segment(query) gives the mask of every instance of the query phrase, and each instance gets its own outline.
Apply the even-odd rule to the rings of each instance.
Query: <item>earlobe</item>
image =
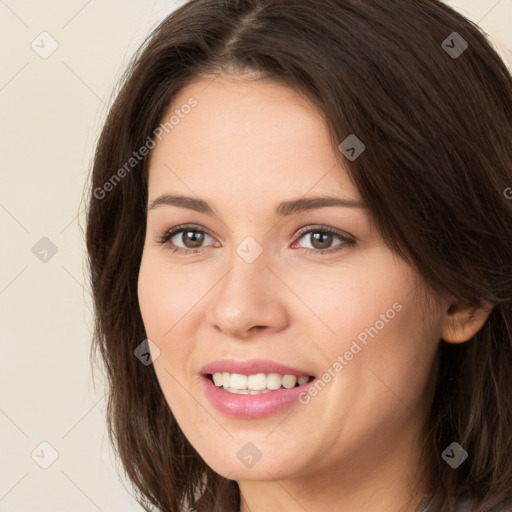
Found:
[[[483,300],[480,307],[471,306],[458,301],[451,304],[445,314],[441,338],[448,343],[462,343],[467,341],[473,337],[484,325],[493,308],[493,305]]]

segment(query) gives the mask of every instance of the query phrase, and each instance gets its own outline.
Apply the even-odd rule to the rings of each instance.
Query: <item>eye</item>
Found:
[[[356,241],[352,237],[325,226],[320,226],[307,229],[299,234],[299,240],[309,235],[309,240],[313,248],[306,248],[305,253],[308,254],[327,254],[339,251],[346,247],[351,247],[355,245]],[[329,248],[336,237],[342,242],[334,246],[334,248]],[[293,247],[297,246],[296,242]],[[299,245],[299,247],[304,247]]]
[[[352,237],[325,226],[308,227],[299,233],[299,240],[309,235],[309,239],[312,244],[313,248],[303,247],[295,242],[292,247],[305,249],[305,254],[326,254],[341,251],[343,248],[355,246],[356,242]],[[196,225],[181,225],[166,231],[157,238],[156,242],[162,245],[167,244],[173,253],[182,254],[191,254],[199,252],[207,238],[214,239],[207,231]],[[342,241],[333,248],[329,248],[336,238]],[[178,246],[180,242],[184,246]],[[219,246],[217,242],[213,245]]]
[[[183,225],[164,232],[156,241],[160,244],[168,244],[173,253],[197,253],[206,237],[214,239],[207,232],[196,225]],[[180,242],[185,246],[183,248],[176,244]],[[176,241],[171,240],[176,237]]]

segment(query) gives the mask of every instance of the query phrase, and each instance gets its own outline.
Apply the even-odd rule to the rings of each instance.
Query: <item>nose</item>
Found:
[[[284,285],[277,277],[269,255],[265,251],[252,262],[247,262],[235,250],[230,261],[230,269],[213,289],[210,299],[210,305],[207,316],[209,324],[226,336],[243,340],[247,340],[264,332],[268,334],[280,331],[286,328],[290,321],[286,300],[289,295]]]

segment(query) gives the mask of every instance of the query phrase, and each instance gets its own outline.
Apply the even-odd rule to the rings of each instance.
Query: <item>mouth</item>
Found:
[[[312,374],[311,370],[284,365],[276,361],[264,359],[254,359],[241,361],[232,359],[224,359],[211,362],[199,370],[204,396],[217,411],[228,416],[245,419],[256,419],[276,413],[298,403],[303,393],[307,393],[309,387],[315,385],[318,379]]]
[[[244,395],[252,395],[265,394],[274,391],[297,388],[307,384],[315,378],[314,376],[273,373],[258,373],[247,375],[241,373],[219,372],[209,373],[205,375],[215,386],[224,390],[230,393]]]
[[[202,392],[207,400],[216,410],[224,415],[241,419],[257,419],[281,412],[295,404],[302,403],[299,398],[308,393],[308,388],[315,385],[318,379],[307,370],[283,365],[274,361],[264,360],[236,361],[232,360],[218,360],[207,365],[200,370]]]

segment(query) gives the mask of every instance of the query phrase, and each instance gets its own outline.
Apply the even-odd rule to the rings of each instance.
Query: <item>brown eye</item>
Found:
[[[181,237],[181,241],[185,246],[187,248],[195,248],[200,247],[204,240],[205,234],[201,232],[197,231],[182,231]]]
[[[194,226],[180,226],[167,231],[157,239],[157,242],[163,245],[168,245],[173,252],[180,253],[194,253],[203,247],[206,237],[214,239],[202,229],[197,228]]]
[[[356,244],[354,239],[347,235],[338,232],[326,227],[320,227],[316,228],[312,228],[301,233],[298,240],[304,239],[309,241],[311,247],[305,247],[297,242],[294,245],[304,249],[306,254],[326,254],[339,251],[346,247],[350,247]],[[335,239],[341,240],[341,242],[333,246],[332,245]]]
[[[319,232],[313,232],[309,234],[311,242],[314,248],[319,250],[328,249],[331,244],[334,237],[332,234],[323,233]]]

